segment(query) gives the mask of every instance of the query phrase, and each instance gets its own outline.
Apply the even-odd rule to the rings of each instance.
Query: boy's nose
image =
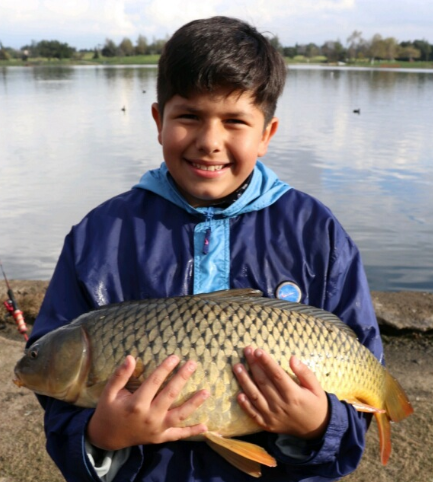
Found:
[[[212,153],[217,152],[221,149],[222,143],[222,134],[218,126],[214,124],[206,124],[202,126],[197,134],[196,141],[196,146],[199,151],[206,153]]]

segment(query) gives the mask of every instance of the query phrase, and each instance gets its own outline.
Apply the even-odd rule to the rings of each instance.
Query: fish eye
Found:
[[[27,353],[30,358],[35,359],[38,357],[38,346],[33,346],[35,347],[30,347],[32,348],[26,351],[29,353]]]

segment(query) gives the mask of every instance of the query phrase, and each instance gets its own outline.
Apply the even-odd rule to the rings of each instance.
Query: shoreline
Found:
[[[19,59],[0,60],[0,67],[37,67],[70,66],[149,66],[157,67],[159,55],[145,55],[143,56],[115,57],[107,57],[96,59],[86,58],[78,59],[55,59],[39,58],[23,60]],[[300,61],[285,57],[286,66],[289,68],[293,66],[333,68],[342,69],[346,68],[376,70],[387,70],[428,71],[433,69],[433,61],[379,61],[377,60],[372,63],[370,61],[348,62],[330,62],[304,59]]]

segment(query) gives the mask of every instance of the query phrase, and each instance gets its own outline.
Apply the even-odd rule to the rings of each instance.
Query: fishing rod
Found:
[[[18,307],[12,290],[4,270],[0,259],[0,266],[6,283],[7,289],[8,300],[4,301],[4,305],[10,316],[12,316],[16,322],[18,331],[23,335],[26,341],[28,340],[27,327],[24,318],[23,313]]]

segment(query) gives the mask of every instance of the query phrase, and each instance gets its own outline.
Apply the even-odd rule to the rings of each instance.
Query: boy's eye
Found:
[[[180,114],[178,117],[182,119],[186,119],[195,120],[198,118],[196,115],[192,114]]]
[[[226,122],[230,124],[236,124],[241,125],[245,124],[245,121],[241,119],[236,119],[237,118],[233,119],[228,119]]]

